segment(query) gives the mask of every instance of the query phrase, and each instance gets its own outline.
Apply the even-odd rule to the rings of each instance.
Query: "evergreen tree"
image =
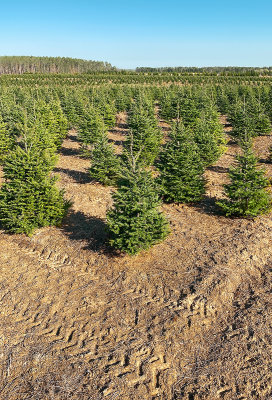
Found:
[[[7,124],[3,122],[3,121],[0,114],[0,164],[2,164],[4,162],[5,158],[14,146],[15,144],[15,140],[14,138],[7,129]]]
[[[105,185],[111,185],[115,184],[120,172],[120,165],[119,160],[114,152],[113,146],[109,144],[106,134],[102,134],[97,140],[94,144],[91,153],[91,166],[89,170],[91,178]]]
[[[78,137],[81,143],[81,151],[83,155],[90,156],[90,146],[98,141],[104,134],[105,128],[105,124],[103,119],[101,115],[96,112],[93,108],[89,108],[85,113],[83,118],[80,124]]]
[[[136,104],[132,108],[129,116],[128,123],[130,130],[126,140],[124,144],[124,157],[126,160],[127,154],[130,154],[131,146],[134,154],[139,154],[138,162],[144,166],[148,166],[153,164],[155,159],[158,155],[162,138],[162,133],[159,127],[158,128],[158,123],[154,115],[154,110],[152,116],[150,116],[150,111],[146,110],[140,106]]]
[[[271,208],[271,197],[266,189],[269,185],[269,181],[265,176],[265,170],[257,168],[257,159],[253,152],[249,143],[243,143],[243,154],[236,157],[236,165],[231,168],[229,173],[230,183],[224,186],[227,198],[217,202],[227,216],[253,217],[266,212]]]
[[[159,157],[158,168],[160,172],[160,175],[158,179],[161,184],[163,198],[165,202],[185,203],[192,202],[196,202],[200,200],[205,192],[205,180],[203,176],[204,170],[198,148],[190,131],[185,129],[180,123],[175,123],[172,130],[171,139],[165,146]]]
[[[270,134],[272,129],[271,124],[269,117],[265,114],[264,113],[260,113],[256,118],[255,123],[255,130],[258,135],[266,135]]]
[[[209,120],[204,117],[203,119],[197,119],[193,127],[193,132],[194,140],[197,145],[199,149],[199,153],[203,164],[207,166],[213,164],[222,155],[225,150],[225,146],[226,140],[222,131],[222,126],[219,126],[219,121]]]
[[[32,146],[23,148],[19,145],[5,158],[4,173],[5,181],[0,190],[0,221],[5,229],[11,232],[31,234],[35,228],[51,225],[59,225],[66,213],[70,204],[68,201],[64,200],[63,193],[55,185],[57,178],[49,175],[55,163],[55,160],[51,153]]]
[[[107,212],[107,221],[110,240],[109,238],[110,245],[119,250],[131,254],[135,254],[163,240],[169,232],[168,224],[166,219],[158,209],[160,202],[158,192],[158,188],[150,172],[138,167],[134,167],[125,170],[122,177],[118,182],[118,189],[113,195],[113,208]]]

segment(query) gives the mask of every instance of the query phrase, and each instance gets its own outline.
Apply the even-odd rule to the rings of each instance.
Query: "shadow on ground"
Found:
[[[84,184],[88,183],[92,181],[93,181],[90,176],[90,175],[87,171],[85,172],[81,171],[77,171],[64,168],[56,167],[55,169],[54,167],[54,172],[59,173],[63,173],[75,180],[77,183]]]
[[[229,168],[224,167],[215,165],[207,167],[207,170],[212,171],[218,173],[227,173],[229,172]]]
[[[74,142],[79,142],[77,135],[68,134],[70,135],[66,138]]]
[[[217,216],[224,216],[222,210],[216,203],[218,200],[218,198],[214,197],[205,196],[203,200],[202,201],[198,203],[193,205],[196,210],[203,214],[207,214]]]
[[[125,140],[119,140],[109,139],[108,142],[112,144],[120,146],[123,145]]]
[[[99,218],[95,217],[89,217],[83,213],[79,211],[75,212],[71,211],[65,219],[63,225],[63,230],[71,240],[82,241],[88,241],[85,249],[96,250],[100,250],[107,251],[107,233],[105,221]]]
[[[265,164],[271,164],[271,160],[267,158],[268,159],[262,158],[258,160],[260,163]]]
[[[81,156],[81,154],[80,149],[70,148],[62,147],[59,151],[60,154],[64,156]]]

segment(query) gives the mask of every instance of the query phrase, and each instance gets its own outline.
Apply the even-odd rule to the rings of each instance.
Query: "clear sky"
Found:
[[[107,61],[120,68],[133,68],[137,66],[233,66],[272,66],[272,0],[255,1],[235,0],[216,1],[212,0],[164,0],[111,0],[72,0],[0,0],[0,55],[66,56],[86,59]]]

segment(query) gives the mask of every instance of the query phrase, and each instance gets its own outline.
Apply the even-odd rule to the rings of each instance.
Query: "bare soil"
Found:
[[[272,227],[271,214],[250,220],[224,218],[216,207],[215,200],[222,196],[222,185],[226,182],[228,169],[237,153],[237,146],[230,141],[227,151],[216,164],[207,170],[208,188],[207,197],[198,205],[164,205],[163,210],[170,221],[172,232],[164,242],[135,257],[113,255],[108,247],[105,226],[106,211],[111,205],[111,189],[91,181],[88,174],[89,161],[79,156],[79,147],[75,131],[71,131],[61,150],[56,171],[60,176],[59,185],[65,189],[67,198],[72,199],[73,206],[62,227],[40,229],[30,238],[23,235],[10,235],[0,231],[0,264],[1,268],[0,289],[1,318],[0,323],[0,400],[90,399],[159,400],[272,399],[271,363],[272,349],[272,274],[271,253]],[[271,177],[272,165],[266,162],[268,146],[272,144],[272,136],[256,138],[255,149]],[[110,133],[110,138],[117,147],[126,135],[124,121]]]

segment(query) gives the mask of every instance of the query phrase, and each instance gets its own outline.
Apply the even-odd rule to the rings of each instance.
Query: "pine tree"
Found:
[[[266,190],[269,185],[269,181],[265,176],[265,170],[257,168],[257,159],[253,152],[251,147],[248,142],[242,144],[243,151],[242,155],[237,155],[236,160],[236,165],[231,168],[229,173],[230,183],[224,186],[227,198],[217,202],[227,216],[255,217],[268,211],[271,207],[271,196]]]
[[[68,210],[70,203],[64,199],[63,194],[55,185],[57,178],[49,176],[56,161],[50,152],[32,146],[23,148],[18,145],[5,159],[4,172],[5,181],[0,190],[0,221],[5,229],[14,233],[25,233],[29,235],[38,227],[53,225],[59,225]]]
[[[91,153],[91,166],[89,171],[91,178],[105,185],[114,185],[119,175],[120,171],[120,164],[116,154],[114,153],[114,149],[112,145],[108,143],[108,140],[106,134],[102,134],[97,140],[94,144]]]
[[[152,177],[151,172],[135,166],[134,167],[124,170],[123,175],[118,182],[118,189],[113,195],[113,208],[107,212],[107,222],[109,233],[109,242],[114,248],[132,255],[144,250],[161,241],[166,237],[169,232],[168,223],[164,216],[158,209],[160,202],[158,192],[158,188]]]
[[[205,192],[205,180],[203,176],[204,172],[204,168],[199,153],[198,147],[194,141],[191,132],[179,123],[175,123],[172,130],[171,139],[165,146],[159,157],[158,167],[160,174],[158,181],[160,182],[162,189],[162,195],[165,202],[184,203],[200,201]]]

